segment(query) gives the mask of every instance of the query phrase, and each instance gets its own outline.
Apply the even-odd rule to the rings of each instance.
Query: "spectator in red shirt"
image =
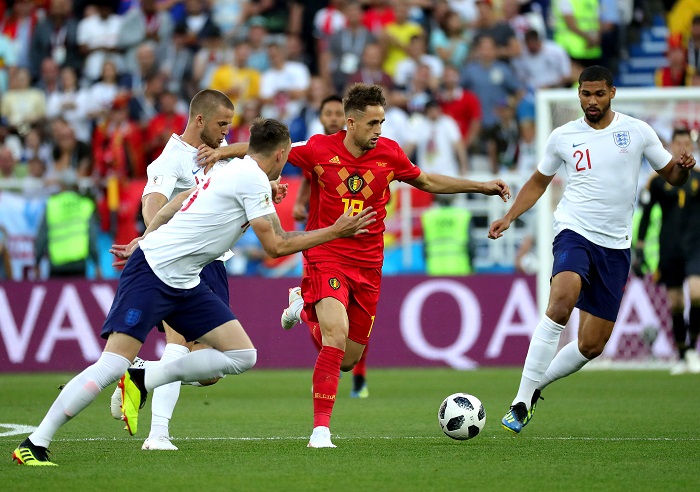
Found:
[[[16,61],[18,66],[26,68],[30,67],[30,49],[33,33],[39,18],[36,8],[32,0],[15,0],[14,4],[10,10],[10,14],[0,21],[0,32],[9,38],[14,44],[16,48]]]
[[[688,86],[692,85],[692,79],[694,72],[694,68],[690,66],[687,61],[686,51],[680,34],[673,34],[668,41],[668,48],[666,56],[668,62],[668,66],[657,69],[655,76],[655,84],[659,87],[667,87]]]
[[[393,10],[391,8],[389,0],[371,0],[369,3],[370,7],[366,10],[362,21],[364,25],[369,31],[375,35],[379,35],[384,29],[387,24],[394,22],[395,18]]]
[[[98,177],[106,177],[112,175],[122,178],[146,177],[146,162],[144,144],[141,130],[138,125],[128,119],[128,113],[129,95],[119,95],[115,100],[106,121],[96,128],[93,137],[93,154],[95,171]]]
[[[481,105],[477,96],[473,93],[459,86],[460,75],[458,69],[450,65],[446,65],[443,77],[443,87],[439,94],[439,100],[443,112],[455,119],[460,129],[464,145],[468,149],[479,134],[481,127]]]
[[[172,92],[163,92],[159,98],[159,104],[160,110],[150,121],[146,130],[146,145],[149,162],[155,160],[161,153],[170,137],[173,133],[180,134],[184,131],[187,121],[187,115],[177,112],[177,106],[178,100],[176,94]]]

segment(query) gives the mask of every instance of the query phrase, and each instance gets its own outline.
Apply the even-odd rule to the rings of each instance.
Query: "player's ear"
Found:
[[[616,94],[616,88],[614,85],[611,89],[611,94],[610,99],[614,99],[614,98]]]

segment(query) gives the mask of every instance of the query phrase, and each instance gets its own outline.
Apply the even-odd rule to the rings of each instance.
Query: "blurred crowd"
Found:
[[[636,0],[8,0],[0,3],[0,189],[42,198],[69,188],[96,199],[100,228],[128,241],[139,229],[138,204],[147,165],[158,156],[172,133],[180,133],[186,125],[188,102],[200,89],[218,89],[229,96],[237,109],[228,141],[247,141],[250,121],[259,116],[277,118],[289,125],[294,141],[323,131],[318,118],[320,101],[356,82],[383,85],[388,101],[383,135],[398,141],[423,169],[457,176],[475,170],[496,173],[503,169],[519,169],[528,174],[535,166],[534,94],[537,89],[572,86],[584,66],[601,63],[616,72],[634,25],[644,22],[653,3],[666,10],[680,28],[669,40],[668,66],[656,76],[658,85],[689,85],[699,80],[694,74],[700,63],[700,20],[697,2],[646,2]]]

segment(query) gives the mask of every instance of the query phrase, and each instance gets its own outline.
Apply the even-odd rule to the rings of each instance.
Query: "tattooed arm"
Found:
[[[250,224],[268,255],[275,258],[299,252],[341,237],[348,237],[368,232],[367,227],[375,221],[376,212],[371,211],[370,206],[358,214],[351,217],[351,209],[339,217],[334,225],[321,229],[310,231],[286,231],[282,228],[277,214],[273,213],[251,220]]]

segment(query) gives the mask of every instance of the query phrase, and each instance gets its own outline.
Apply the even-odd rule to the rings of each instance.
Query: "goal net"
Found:
[[[664,289],[654,284],[650,278],[641,279],[630,277],[615,328],[603,354],[594,366],[648,367],[667,366],[676,359],[671,330],[671,322]],[[669,142],[674,128],[689,128],[695,141],[700,130],[700,87],[694,88],[620,88],[612,104],[613,110],[633,116],[650,124],[665,144]],[[547,140],[552,130],[583,115],[575,88],[538,91],[536,103],[537,152],[541,159]],[[537,298],[540,311],[544,312],[548,298],[552,259],[551,248],[553,237],[552,223],[554,210],[565,185],[560,179],[555,179],[537,206],[537,256],[540,267],[537,276]],[[562,337],[562,345],[575,339],[578,325],[578,315],[576,309]],[[640,188],[645,185],[652,171],[646,162],[640,174]]]

